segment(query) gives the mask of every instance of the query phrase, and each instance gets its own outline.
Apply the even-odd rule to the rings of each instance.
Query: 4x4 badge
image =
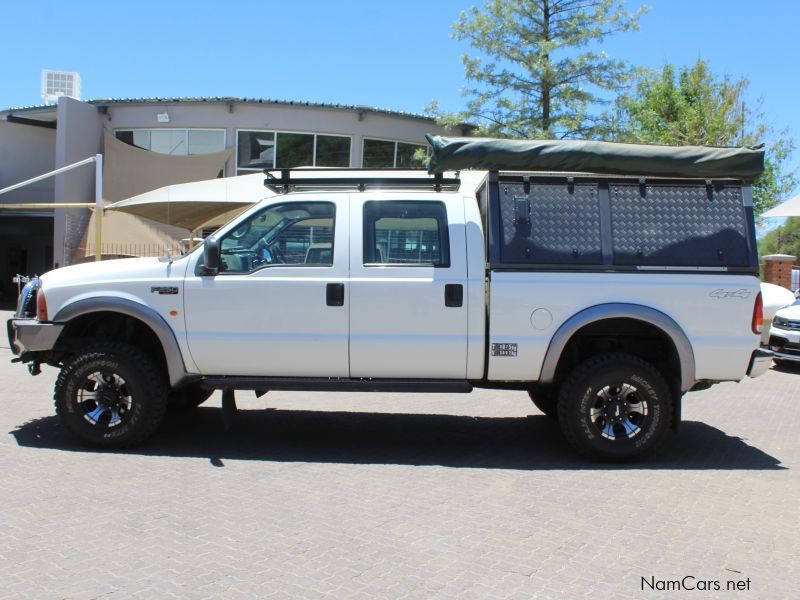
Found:
[[[710,293],[710,297],[722,299],[727,298],[732,298],[745,299],[749,297],[753,293],[749,290],[745,289],[730,290],[718,289]]]

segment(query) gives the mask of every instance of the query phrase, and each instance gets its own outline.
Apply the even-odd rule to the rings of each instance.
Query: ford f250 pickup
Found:
[[[235,390],[296,390],[466,392],[479,387],[527,390],[538,408],[558,422],[567,440],[585,457],[623,461],[651,451],[680,420],[681,399],[686,392],[762,374],[770,364],[770,352],[759,349],[761,303],[750,184],[764,166],[759,149],[679,148],[588,142],[518,141],[435,137],[429,172],[303,169],[266,171],[264,184],[278,193],[255,205],[182,257],[120,259],[54,269],[26,286],[7,329],[14,354],[36,374],[41,363],[61,368],[55,387],[55,406],[65,428],[86,444],[115,448],[141,443],[157,429],[169,405],[197,406],[215,390],[223,390],[223,414],[231,418]]]

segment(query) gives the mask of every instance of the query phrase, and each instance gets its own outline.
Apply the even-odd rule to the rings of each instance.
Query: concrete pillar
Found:
[[[57,118],[55,168],[59,168],[102,152],[103,128],[104,117],[94,105],[64,96],[59,98],[57,109]],[[55,209],[54,230],[54,261],[59,267],[68,265],[83,257],[83,241],[91,214],[90,209]],[[55,203],[68,202],[94,202],[95,194],[95,164],[89,164],[55,177],[54,199]]]
[[[781,286],[791,291],[791,279],[792,267],[797,259],[795,256],[779,254],[768,255],[763,257],[763,264],[764,282]]]

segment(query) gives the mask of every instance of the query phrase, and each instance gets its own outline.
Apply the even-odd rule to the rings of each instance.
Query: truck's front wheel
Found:
[[[663,439],[669,427],[672,413],[672,399],[667,385],[662,375],[654,366],[635,356],[615,353],[595,356],[577,366],[564,383],[558,401],[559,422],[566,439],[582,454],[590,458],[609,460],[630,460],[653,450]]]
[[[154,432],[163,419],[168,393],[165,376],[148,354],[134,346],[117,341],[95,345],[75,355],[65,363],[56,381],[54,398],[56,410],[64,427],[84,444],[108,448],[126,447],[142,442]]]

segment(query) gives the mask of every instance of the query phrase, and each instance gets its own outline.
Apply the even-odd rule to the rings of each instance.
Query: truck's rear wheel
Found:
[[[54,395],[56,411],[66,429],[86,445],[109,448],[127,447],[142,442],[154,432],[163,419],[168,391],[164,374],[147,354],[135,346],[118,342],[96,344],[74,356],[65,363],[56,381]]]
[[[558,402],[559,423],[566,438],[577,451],[590,458],[606,460],[627,460],[639,457],[652,450],[662,441],[669,427],[672,413],[672,398],[664,378],[656,368],[636,356],[615,353],[595,356],[577,366],[563,384]]]

